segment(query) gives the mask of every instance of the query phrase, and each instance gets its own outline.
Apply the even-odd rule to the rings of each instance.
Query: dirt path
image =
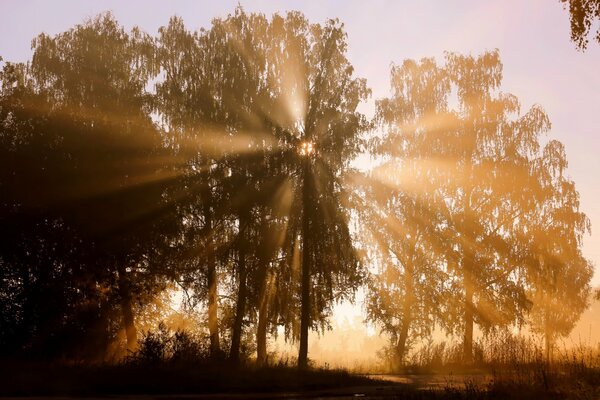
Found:
[[[409,375],[369,375],[369,378],[403,384],[408,384],[420,389],[428,389],[432,390],[450,388],[462,389],[470,385],[484,386],[491,381],[492,376],[488,374],[431,374]]]

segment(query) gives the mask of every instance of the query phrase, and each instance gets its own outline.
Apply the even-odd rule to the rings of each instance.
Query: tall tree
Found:
[[[339,21],[329,21],[324,26],[309,25],[301,15],[290,13],[284,23],[286,35],[291,38],[286,51],[294,64],[281,66],[299,71],[293,83],[293,91],[299,98],[299,112],[289,133],[298,140],[293,143],[295,152],[288,157],[296,164],[297,178],[294,184],[300,222],[290,224],[300,230],[293,235],[301,241],[299,354],[298,363],[301,368],[306,367],[308,362],[308,331],[316,322],[325,320],[333,301],[353,293],[361,279],[362,273],[353,249],[347,224],[348,216],[344,207],[344,189],[342,185],[344,173],[349,170],[349,163],[361,148],[361,135],[368,127],[366,120],[356,109],[358,105],[369,93],[364,81],[353,77],[353,70],[346,57],[346,36]],[[274,19],[273,25],[277,26],[278,20]]]
[[[223,20],[215,20],[211,29],[193,36],[181,34],[182,43],[196,43],[196,51],[183,53],[186,45],[163,45],[167,69],[176,64],[186,72],[169,71],[160,89],[173,101],[165,113],[171,122],[176,120],[171,115],[183,114],[179,121],[186,121],[187,115],[195,116],[183,124],[176,125],[175,133],[185,135],[195,132],[194,143],[205,147],[197,152],[200,156],[215,148],[222,153],[207,160],[211,171],[225,170],[227,176],[218,179],[223,183],[230,217],[239,238],[229,241],[236,256],[238,286],[235,322],[232,331],[232,356],[237,351],[242,319],[247,311],[244,306],[248,273],[257,268],[256,260],[268,261],[256,255],[256,249],[245,248],[259,229],[256,221],[276,212],[264,210],[264,205],[274,203],[251,194],[269,190],[282,199],[292,199],[287,216],[272,220],[284,224],[287,238],[279,242],[287,248],[265,251],[271,258],[281,253],[286,265],[277,264],[292,271],[301,249],[303,279],[298,283],[296,273],[278,275],[288,294],[300,300],[300,364],[306,367],[308,329],[318,321],[323,321],[336,297],[351,293],[357,285],[360,275],[340,201],[342,195],[341,176],[360,147],[360,134],[368,125],[355,108],[368,94],[364,81],[354,78],[352,69],[345,56],[346,44],[341,24],[331,20],[324,26],[312,25],[299,13],[290,13],[285,17],[275,15],[270,21],[260,14],[247,14],[239,7],[234,14]],[[295,301],[279,298],[285,306],[272,309],[289,316],[295,313]],[[191,60],[190,54],[206,54],[206,63]],[[293,318],[283,317],[293,333],[298,334]],[[310,244],[310,237],[325,238],[314,245]],[[266,279],[263,266],[258,267],[257,274]],[[199,100],[188,102],[189,95]],[[195,104],[190,109],[181,104]],[[281,196],[281,189],[290,193]],[[211,85],[207,91],[203,85]]]
[[[590,282],[593,272],[592,264],[582,256],[581,250],[583,234],[590,231],[590,222],[584,213],[580,211],[579,196],[574,183],[566,175],[567,162],[564,147],[560,142],[554,140],[545,145],[534,167],[539,180],[538,195],[539,203],[533,212],[526,217],[531,219],[529,234],[531,238],[530,252],[531,264],[528,273],[528,295],[533,303],[530,319],[533,331],[543,334],[545,340],[546,356],[550,360],[556,338],[568,335],[583,311],[587,307],[590,295]]]
[[[447,74],[431,59],[425,59],[418,63],[408,60],[400,66],[394,66],[391,71],[392,97],[378,101],[376,119],[384,134],[372,140],[371,154],[386,161],[371,171],[368,178],[362,180],[364,200],[358,209],[361,216],[363,240],[372,244],[370,258],[375,261],[376,270],[372,277],[367,298],[367,318],[379,325],[390,336],[396,365],[401,364],[412,342],[430,335],[435,323],[441,316],[439,305],[444,299],[442,294],[444,275],[442,271],[446,243],[440,238],[444,232],[445,221],[441,211],[444,199],[445,163],[440,161],[448,157],[448,145],[455,133],[449,126],[459,120],[448,111],[447,94],[450,83]]]
[[[393,206],[402,214],[406,240],[413,240],[419,232],[410,232],[411,225],[429,229],[419,244],[409,246],[411,251],[426,249],[443,254],[442,274],[446,276],[442,290],[445,297],[441,305],[444,315],[440,322],[449,332],[462,330],[465,361],[471,361],[474,323],[485,329],[522,320],[530,304],[525,293],[524,280],[526,245],[522,234],[528,230],[523,216],[535,207],[534,197],[535,181],[530,167],[539,147],[538,137],[549,128],[548,118],[538,106],[521,116],[518,100],[513,96],[499,92],[502,75],[502,68],[497,51],[477,57],[446,54],[446,65],[439,67],[431,60],[423,60],[419,63],[408,61],[392,73],[393,97],[379,103],[379,111],[390,128],[382,143],[384,154],[406,156],[403,166],[408,170],[389,171],[374,177],[384,183],[398,185],[406,194],[396,193],[399,204]],[[399,183],[394,181],[394,176],[404,177]],[[414,269],[419,265],[412,261],[410,268]],[[409,257],[410,251],[405,251],[404,258]],[[437,286],[432,281],[430,291]]]
[[[218,211],[221,192],[220,180],[224,177],[224,168],[214,161],[219,155],[217,148],[228,135],[214,128],[224,124],[225,113],[219,99],[222,99],[217,60],[222,58],[206,33],[191,33],[186,30],[181,19],[173,17],[167,26],[160,28],[157,46],[157,63],[165,77],[156,84],[157,110],[167,131],[168,143],[181,160],[183,181],[180,187],[169,195],[176,201],[180,217],[184,222],[185,234],[179,244],[180,250],[185,256],[179,262],[190,267],[183,273],[185,286],[194,288],[196,297],[206,298],[208,308],[208,322],[211,355],[217,356],[221,351],[218,322],[218,258],[217,243],[223,231]]]
[[[31,129],[15,132],[22,140],[13,152],[13,176],[22,180],[11,188],[10,198],[20,204],[11,217],[17,220],[31,219],[67,228],[76,244],[70,251],[69,262],[60,268],[80,270],[90,290],[108,294],[107,305],[118,303],[129,349],[133,348],[137,341],[133,315],[133,304],[161,287],[160,274],[149,261],[152,253],[167,232],[164,218],[166,210],[162,194],[171,177],[169,168],[155,162],[165,156],[162,152],[162,138],[152,121],[145,87],[153,73],[151,58],[153,47],[151,38],[135,29],[128,33],[122,29],[110,14],[105,14],[54,37],[41,34],[33,42],[34,56],[26,71],[28,88],[32,94],[23,105],[31,119],[23,124]],[[37,182],[35,189],[23,182]],[[40,160],[39,164],[33,166],[32,159]]]
[[[522,232],[527,230],[522,216],[535,206],[532,196],[535,185],[530,172],[531,161],[539,147],[539,136],[550,128],[548,118],[538,106],[521,115],[519,102],[513,95],[498,93],[502,76],[502,66],[497,51],[477,58],[452,55],[447,55],[447,71],[456,88],[459,103],[458,111],[461,121],[458,132],[461,142],[457,150],[457,178],[449,182],[453,200],[447,207],[451,236],[459,251],[458,257],[451,261],[460,277],[463,291],[464,356],[467,361],[472,359],[473,325],[475,321],[483,328],[520,321],[530,304],[523,291],[523,259]]]

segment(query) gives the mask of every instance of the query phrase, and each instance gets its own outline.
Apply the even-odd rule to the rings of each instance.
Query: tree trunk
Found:
[[[264,287],[261,292],[258,316],[258,320],[256,337],[257,349],[257,366],[265,366],[267,363],[267,355],[266,336],[268,324],[268,311],[269,287],[269,283],[265,281]]]
[[[397,344],[397,348],[398,366],[404,365],[404,357],[406,350],[406,344],[408,336],[410,321],[407,317],[404,317],[401,327],[400,334]]]
[[[134,352],[137,346],[137,331],[134,322],[134,317],[131,298],[129,296],[122,299],[122,303],[121,303],[123,318],[123,323],[125,328],[127,341],[127,348],[128,352]]]
[[[246,241],[245,233],[247,221],[246,217],[242,216],[239,221],[240,225],[238,250],[238,274],[239,278],[237,299],[236,306],[236,312],[232,332],[232,338],[230,354],[230,360],[237,363],[240,359],[240,345],[243,326],[243,319],[245,315],[246,306],[247,288],[246,249],[247,244]]]
[[[257,350],[257,365],[262,366],[266,365],[267,359],[266,336],[268,325],[268,307],[270,296],[270,284],[269,274],[267,271],[267,263],[262,259],[259,266],[260,270],[258,275],[260,284],[259,293],[259,297],[258,320],[256,336]]]
[[[263,214],[261,224],[261,233],[262,243],[258,252],[258,270],[257,274],[259,286],[258,291],[258,320],[256,333],[257,355],[257,366],[267,366],[267,340],[266,340],[269,321],[269,307],[271,299],[273,280],[273,275],[269,268],[270,263],[274,254],[278,251],[280,244],[275,245],[273,244],[278,243],[279,235],[276,230],[271,229]]]
[[[129,279],[125,268],[121,266],[118,269],[118,284],[121,301],[122,323],[126,333],[127,349],[128,352],[132,352],[136,350],[137,346],[137,332],[134,321],[134,317],[132,299]]]
[[[470,364],[473,360],[473,342],[474,314],[473,295],[474,297],[473,276],[474,250],[471,243],[467,242],[461,245],[462,253],[462,261],[463,283],[465,292],[464,303],[464,322],[463,353],[463,361]],[[473,220],[472,205],[471,201],[472,189],[471,185],[473,172],[473,167],[471,159],[473,151],[471,147],[466,163],[467,185],[465,189],[462,228],[463,234],[472,239],[474,233],[472,224]]]
[[[299,369],[305,369],[308,365],[308,338],[310,322],[310,310],[311,306],[310,301],[311,255],[311,244],[309,216],[310,210],[310,195],[309,158],[307,157],[303,165],[303,194],[302,233],[302,241],[303,245],[302,252],[301,281],[301,308],[300,337],[298,363]]]
[[[209,256],[207,276],[208,288],[208,322],[210,341],[210,353],[212,358],[217,357],[220,353],[220,346],[218,326],[218,302],[217,291],[218,293],[216,266],[214,260],[214,256]]]
[[[415,294],[414,296],[413,273],[411,268],[405,267],[404,283],[406,290],[402,313],[402,322],[397,346],[398,366],[404,365],[404,358],[406,351],[406,345],[410,326],[412,319],[412,315],[411,308],[414,302]]]
[[[33,315],[34,313],[34,300],[32,297],[34,294],[32,288],[30,267],[24,267],[21,271],[21,277],[23,284],[23,290],[24,296],[21,323],[17,334],[20,340],[19,342],[22,346],[26,346],[27,344],[32,338],[34,319]]]
[[[220,356],[220,344],[218,326],[218,281],[216,267],[212,213],[211,207],[212,203],[212,196],[209,184],[205,183],[202,189],[202,193],[204,194],[203,211],[205,222],[203,230],[203,235],[206,241],[207,284],[208,288],[208,323],[210,342],[210,355],[214,358]],[[207,183],[208,179],[206,175],[204,178]]]
[[[473,336],[474,320],[473,311],[474,307],[473,302],[473,290],[470,278],[467,278],[468,272],[465,276],[465,292],[464,315],[464,321],[465,325],[464,330],[463,353],[464,363],[471,363],[473,360]]]

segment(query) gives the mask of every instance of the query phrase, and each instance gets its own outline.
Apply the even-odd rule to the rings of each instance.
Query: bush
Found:
[[[205,361],[208,357],[208,347],[195,335],[183,330],[178,330],[172,333],[162,321],[156,330],[146,332],[138,342],[138,349],[126,360],[131,363],[144,364],[171,363],[193,363]]]

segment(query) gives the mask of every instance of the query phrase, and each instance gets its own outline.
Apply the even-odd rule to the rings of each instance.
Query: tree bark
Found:
[[[473,360],[473,339],[474,311],[473,298],[474,294],[473,279],[474,250],[469,242],[461,244],[462,254],[462,263],[463,283],[465,292],[464,303],[464,323],[463,350],[463,361],[470,364]],[[473,150],[476,144],[472,142],[466,160],[466,170],[467,182],[465,190],[462,226],[463,235],[472,239],[474,234],[473,230],[472,221],[473,216],[471,198],[473,189],[471,185],[473,173],[473,164],[471,160]]]
[[[34,299],[32,299],[33,293],[31,281],[31,273],[29,267],[24,267],[21,271],[21,277],[23,284],[23,290],[24,296],[22,316],[18,334],[20,337],[19,343],[24,346],[27,344],[27,341],[31,340],[34,320],[33,316],[34,310]]]
[[[406,350],[406,345],[410,323],[409,317],[404,316],[397,345],[398,366],[404,365],[404,358]]]
[[[473,301],[473,289],[469,273],[471,272],[465,271],[465,275],[464,279],[465,283],[464,316],[465,330],[464,328],[463,354],[464,362],[469,363],[473,362],[473,339],[474,317],[473,312],[474,308]]]
[[[208,288],[208,322],[210,342],[210,355],[214,358],[220,356],[220,344],[218,326],[218,282],[215,257],[213,224],[212,213],[212,196],[209,184],[205,183],[202,192],[204,194],[203,205],[204,222],[203,235],[206,241],[207,284]],[[204,180],[208,183],[208,177],[205,175]]]
[[[269,227],[269,223],[265,220],[264,215],[261,222],[261,233],[262,243],[258,252],[258,269],[257,274],[259,286],[258,291],[258,318],[256,334],[257,354],[257,366],[267,366],[267,333],[269,322],[269,307],[271,299],[273,280],[273,275],[269,268],[273,255],[279,250],[280,244],[273,245],[278,242],[278,234]]]
[[[310,310],[311,306],[310,301],[311,255],[311,251],[310,222],[309,218],[310,208],[310,195],[309,158],[307,157],[303,165],[303,194],[302,233],[303,246],[302,251],[301,282],[301,308],[300,337],[298,363],[299,369],[305,369],[308,365],[308,338],[310,322]]]
[[[268,269],[266,258],[263,253],[265,252],[264,248],[260,255],[258,276],[260,285],[259,289],[258,308],[258,319],[256,335],[257,351],[257,365],[262,366],[266,365],[267,361],[266,336],[268,325],[268,307],[270,299],[271,287],[270,275],[267,269]]]
[[[269,280],[266,273],[260,292],[257,331],[256,335],[257,351],[257,366],[265,366],[267,363],[267,355],[266,336],[268,324],[268,305],[270,294],[270,284]]]
[[[247,287],[246,248],[247,244],[245,235],[247,220],[246,216],[241,216],[239,221],[240,225],[238,250],[238,278],[239,276],[236,310],[232,332],[232,339],[230,353],[230,360],[237,363],[240,359],[240,346],[243,327],[243,319],[245,315],[247,291]]]
[[[128,353],[136,350],[137,346],[137,331],[135,325],[132,299],[129,279],[125,268],[121,266],[118,269],[118,280],[119,292],[121,300],[122,323],[126,334],[127,348]]]
[[[136,350],[137,344],[137,331],[134,322],[134,317],[132,305],[131,297],[125,297],[122,301],[123,324],[125,328],[127,341],[127,350],[132,352]]]
[[[214,256],[209,256],[207,276],[208,286],[208,322],[210,341],[210,353],[213,358],[219,355],[220,351],[220,344],[218,326],[218,299],[217,294],[218,292],[216,266],[214,260]]]
[[[403,365],[406,351],[406,346],[410,325],[412,321],[412,313],[411,308],[414,302],[414,297],[413,273],[410,267],[405,267],[404,283],[406,290],[402,313],[402,321],[399,338],[397,344],[398,366]]]

